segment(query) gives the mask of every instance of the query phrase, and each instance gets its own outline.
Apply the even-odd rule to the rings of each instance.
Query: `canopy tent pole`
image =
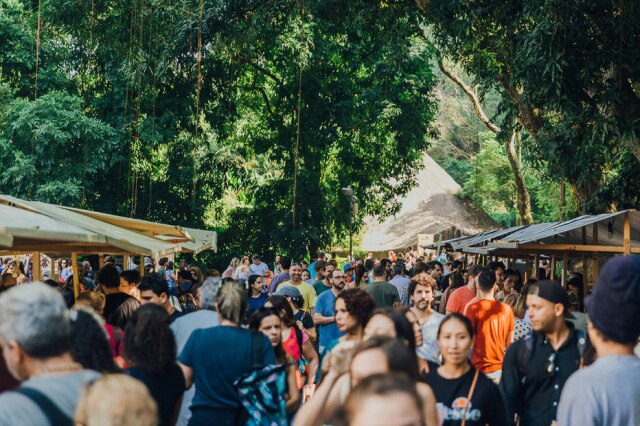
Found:
[[[34,282],[41,281],[41,253],[39,252],[35,252],[32,256],[32,277]]]
[[[73,274],[74,296],[77,297],[80,293],[79,280],[78,263],[78,259],[77,252],[72,252],[71,255],[72,268]]]
[[[98,257],[99,269],[102,269],[104,266],[104,260],[105,256],[104,253],[99,253]]]

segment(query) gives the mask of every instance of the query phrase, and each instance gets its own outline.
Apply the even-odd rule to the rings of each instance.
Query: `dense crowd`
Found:
[[[121,259],[109,256],[95,273],[89,261],[78,266],[80,293],[73,292],[73,268],[65,258],[58,263],[58,278],[32,283],[28,263],[12,257],[3,259],[0,281],[0,341],[4,358],[0,368],[0,425],[326,425],[445,425],[449,426],[510,425],[640,425],[640,359],[633,354],[640,337],[640,256],[613,257],[604,265],[591,295],[583,295],[583,277],[574,272],[564,285],[546,278],[549,265],[540,263],[539,280],[525,280],[517,266],[495,261],[485,266],[471,264],[468,259],[426,258],[410,250],[378,259],[373,256],[342,262],[319,253],[310,264],[280,255],[270,267],[257,255],[234,258],[222,273],[163,258],[156,263],[147,257],[140,265],[123,265]]]

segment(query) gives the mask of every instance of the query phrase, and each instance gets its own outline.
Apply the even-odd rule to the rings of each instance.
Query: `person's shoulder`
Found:
[[[0,394],[0,425],[29,424],[47,424],[46,418],[36,404],[27,397],[17,392],[8,391]]]

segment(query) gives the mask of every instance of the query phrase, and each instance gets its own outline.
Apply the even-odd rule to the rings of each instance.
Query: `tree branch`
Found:
[[[274,80],[279,85],[284,85],[283,81],[274,74],[265,68],[252,61],[247,55],[236,55],[234,59],[251,66],[258,71]]]
[[[477,93],[456,75],[452,71],[447,69],[441,59],[438,59],[438,65],[441,71],[451,80],[460,87],[469,98],[476,113],[476,114],[481,121],[489,130],[495,134],[500,133],[501,129],[493,123],[490,120],[485,113],[480,103]]]

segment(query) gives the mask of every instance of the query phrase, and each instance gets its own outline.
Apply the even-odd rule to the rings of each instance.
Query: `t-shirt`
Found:
[[[385,281],[381,281],[379,282],[374,282],[368,285],[365,290],[373,299],[376,304],[377,308],[392,308],[395,303],[400,303],[399,293],[396,287]]]
[[[120,292],[112,294],[106,295],[105,306],[103,312],[104,317],[107,323],[114,325],[124,330],[126,324],[133,314],[140,306],[140,302],[133,297],[125,293]]]
[[[333,291],[326,291],[318,296],[314,312],[326,317],[330,317],[335,316],[335,303],[336,297]],[[328,324],[320,325],[318,326],[319,334],[319,348],[326,348],[332,341],[338,338],[342,335],[339,330],[335,321]]]
[[[100,377],[100,373],[92,370],[83,370],[72,374],[36,376],[22,383],[21,387],[33,389],[42,393],[50,399],[64,414],[73,419],[76,407],[81,394],[87,384]],[[0,394],[0,425],[4,426],[25,425],[49,425],[46,416],[30,398],[10,391]]]
[[[467,303],[464,307],[463,311],[463,315],[467,316],[466,315],[466,313],[469,306],[480,300],[480,298],[476,296]]]
[[[178,310],[176,308],[172,314],[170,314],[170,323],[172,323],[179,318],[186,315],[188,313],[184,311],[180,311]]]
[[[272,293],[276,291],[278,285],[283,282],[287,281],[291,279],[289,272],[281,272],[274,277],[269,284],[269,293]]]
[[[308,269],[310,276],[311,279],[313,279],[316,277],[315,266],[315,265],[317,261],[313,261],[309,266]]]
[[[267,264],[263,262],[258,263],[257,265],[253,263],[250,264],[250,268],[252,272],[252,274],[263,276],[265,273],[269,271],[269,268]]]
[[[260,308],[264,306],[265,303],[269,296],[263,292],[259,297],[254,297],[250,295],[248,297],[248,308],[246,317],[248,322],[254,312]]]
[[[330,290],[330,285],[329,287],[324,284],[322,280],[320,281],[315,281],[311,284],[316,292],[317,296],[328,290]]]
[[[278,286],[277,290],[287,286],[295,286],[300,292],[304,299],[304,304],[302,309],[310,314],[312,307],[313,309],[316,303],[317,296],[316,292],[313,287],[305,282],[295,285],[290,281],[286,281]]]
[[[176,339],[177,351],[179,354],[183,349],[194,330],[211,327],[219,325],[219,318],[216,312],[204,309],[190,313],[179,318],[170,325],[170,327]],[[184,393],[176,426],[187,426],[191,413],[189,409],[192,400],[195,393],[195,385],[188,389]]]
[[[192,408],[239,408],[241,402],[234,384],[242,375],[252,371],[252,331],[234,326],[221,325],[214,327],[195,330],[187,342],[179,357],[181,363],[193,369],[196,392],[192,401]],[[275,364],[275,357],[273,349],[267,336],[263,335],[261,352],[264,364]]]
[[[458,426],[462,424],[462,418],[469,403],[467,398],[476,372],[473,367],[461,377],[453,379],[447,379],[438,374],[438,368],[430,369],[429,373],[423,375],[424,380],[434,392],[438,414],[442,426]],[[474,391],[471,398],[470,405],[466,412],[466,426],[502,426],[508,424],[505,408],[498,387],[481,372],[478,377]]]
[[[407,288],[409,284],[410,280],[409,278],[401,275],[397,275],[388,282],[393,285],[397,289],[399,294],[400,300],[403,306],[409,306],[409,298],[407,292]]]
[[[474,292],[464,285],[463,287],[457,289],[450,295],[446,305],[446,311],[458,313],[463,315],[466,304],[470,301],[476,296]]]
[[[157,404],[158,410],[158,418],[160,426],[169,426],[173,424],[173,419],[177,403],[183,395],[185,387],[185,380],[181,368],[174,362],[163,375],[152,375],[136,367],[129,368],[125,372],[145,384],[151,395]]]
[[[598,359],[591,365],[575,372],[567,381],[562,392],[557,413],[557,425],[562,426],[569,425],[592,426],[608,425],[625,426],[635,426],[640,425],[640,359],[634,356],[605,356]]]
[[[501,302],[483,299],[476,302],[468,306],[465,316],[470,320],[475,332],[475,341],[473,349],[472,360],[473,366],[485,373],[489,373],[501,370],[504,357],[504,353],[511,342],[506,342],[514,328],[514,316],[510,306]]]
[[[524,321],[517,318],[516,317],[514,327],[514,333],[513,342],[517,341],[523,338],[527,335],[532,331],[532,327],[530,323]]]
[[[440,325],[445,316],[439,312],[433,311],[430,317],[422,326],[423,345],[416,350],[418,356],[423,359],[439,364],[441,363],[439,357],[440,353],[437,341],[437,332]]]

